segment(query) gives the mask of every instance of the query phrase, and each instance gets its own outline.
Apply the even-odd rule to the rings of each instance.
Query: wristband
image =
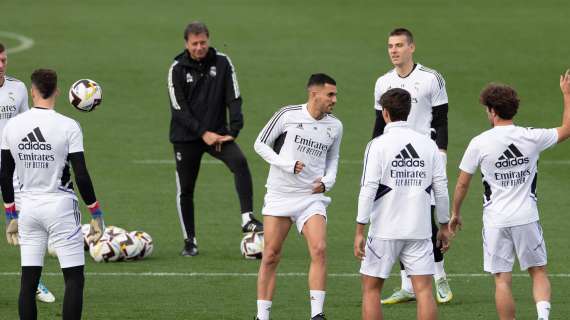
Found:
[[[7,220],[18,219],[18,213],[16,210],[15,202],[10,205],[5,207],[5,211],[6,217]]]
[[[103,213],[102,212],[99,205],[98,201],[97,200],[93,205],[88,207],[89,211],[90,211],[92,217],[95,218],[101,217]]]

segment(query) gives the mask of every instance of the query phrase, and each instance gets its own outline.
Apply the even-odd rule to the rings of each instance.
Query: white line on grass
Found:
[[[125,276],[136,277],[216,277],[257,277],[257,273],[229,273],[221,272],[217,273],[191,272],[186,273],[170,272],[85,272],[86,276],[101,277],[121,277]],[[448,277],[453,278],[464,278],[485,277],[489,277],[490,275],[486,273],[460,273],[458,274],[447,274]],[[328,275],[328,277],[334,278],[357,277],[361,275],[357,273],[333,273]],[[278,273],[278,277],[306,277],[308,273]],[[20,272],[0,272],[0,276],[5,277],[20,276]],[[549,277],[556,278],[570,278],[570,274],[549,274]],[[61,276],[62,274],[58,272],[47,272],[42,274],[42,276]],[[528,274],[524,273],[514,273],[512,277],[528,277]],[[395,277],[400,274],[391,274]]]
[[[34,44],[34,40],[30,38],[16,33],[4,31],[0,31],[0,39],[5,38],[14,39],[18,41],[20,43],[16,46],[7,48],[7,52],[8,54],[12,54],[30,49]]]

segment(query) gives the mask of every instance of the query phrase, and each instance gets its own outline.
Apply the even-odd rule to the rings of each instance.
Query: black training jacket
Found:
[[[168,74],[168,88],[171,107],[170,142],[175,143],[182,143],[199,140],[205,131],[210,131],[224,135],[228,134],[237,137],[243,125],[243,116],[241,110],[242,101],[234,68],[228,56],[216,51],[214,48],[210,48],[205,58],[200,61],[192,60],[187,50],[176,56]]]

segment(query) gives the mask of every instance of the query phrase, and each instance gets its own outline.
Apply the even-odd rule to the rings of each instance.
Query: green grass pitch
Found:
[[[470,138],[489,127],[477,97],[485,83],[496,80],[516,86],[523,101],[517,123],[537,127],[557,126],[561,120],[562,101],[558,82],[559,74],[570,66],[570,47],[565,43],[569,12],[568,1],[456,1],[446,0],[424,1],[270,1],[251,0],[179,1],[67,1],[1,0],[0,40],[15,48],[19,41],[1,32],[17,33],[35,40],[32,49],[9,55],[9,74],[28,82],[32,69],[46,66],[58,70],[62,92],[57,110],[78,120],[83,127],[88,164],[107,222],[131,230],[142,229],[154,236],[155,254],[148,260],[130,263],[97,264],[88,259],[83,319],[251,319],[255,313],[257,261],[244,261],[239,254],[239,208],[230,173],[222,164],[203,163],[196,191],[197,230],[201,255],[193,259],[178,256],[183,242],[175,206],[175,185],[172,149],[167,137],[170,115],[166,84],[167,71],[173,57],[183,48],[182,30],[190,20],[205,20],[211,31],[212,45],[230,55],[236,67],[244,102],[245,127],[237,140],[248,157],[254,180],[255,209],[260,209],[268,166],[253,152],[253,140],[268,118],[282,105],[305,102],[304,84],[310,73],[327,72],[337,79],[339,95],[335,113],[343,122],[345,127],[337,185],[331,193],[328,236],[329,276],[325,309],[329,319],[358,319],[360,315],[360,287],[357,261],[353,258],[352,247],[362,156],[373,125],[373,86],[376,78],[390,68],[385,46],[387,33],[396,26],[406,26],[416,34],[416,61],[442,72],[446,80],[450,103],[450,137],[448,167],[451,191],[454,187],[458,163]],[[439,307],[440,319],[496,319],[492,278],[482,274],[481,223],[481,184],[476,178],[464,208],[464,227],[445,260],[455,298],[451,304]],[[541,158],[539,188],[541,218],[548,247],[553,296],[552,319],[566,319],[570,309],[567,299],[570,288],[568,242],[570,199],[567,192],[570,179],[570,143],[545,152]],[[307,277],[293,274],[307,272],[308,257],[303,239],[292,230],[284,250],[277,287],[272,314],[273,319],[309,319]],[[17,319],[19,252],[0,240],[0,319]],[[85,114],[73,110],[67,102],[67,88],[77,79],[88,77],[103,85],[104,102],[95,113]],[[59,319],[63,294],[63,282],[56,259],[46,258],[44,281],[57,297],[55,305],[38,304],[40,319]],[[529,278],[522,276],[513,281],[519,319],[536,319]],[[414,303],[384,308],[386,319],[414,319]],[[399,284],[398,276],[386,282],[384,296]]]

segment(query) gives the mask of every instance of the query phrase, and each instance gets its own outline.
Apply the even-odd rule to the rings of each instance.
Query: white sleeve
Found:
[[[254,144],[255,151],[268,163],[277,167],[286,172],[294,174],[295,160],[286,160],[279,156],[273,149],[275,141],[284,131],[284,110],[282,109],[275,113],[259,134]]]
[[[379,101],[381,97],[384,92],[382,92],[381,83],[381,78],[380,78],[376,81],[374,91],[374,108],[377,110],[382,110],[382,108]]]
[[[25,85],[22,85],[22,100],[18,108],[18,114],[29,110],[28,99],[28,94]]]
[[[443,78],[439,73],[435,73],[431,85],[431,101],[432,107],[443,105],[448,103],[448,96],[447,96],[445,80]]]
[[[79,123],[75,122],[74,124],[70,126],[69,141],[69,148],[68,153],[84,152],[83,143],[83,137],[81,129]]]
[[[536,141],[538,150],[542,151],[553,146],[557,143],[558,139],[558,133],[556,128],[546,129],[536,129],[532,128],[531,131],[534,140]]]
[[[432,186],[434,191],[436,211],[437,219],[440,224],[444,224],[449,222],[450,218],[449,211],[449,204],[448,183],[447,176],[445,170],[445,158],[440,154],[438,148],[434,143],[434,155],[433,159],[434,163],[432,179]]]
[[[476,145],[475,139],[472,139],[467,148],[464,154],[460,164],[459,168],[463,171],[470,174],[474,174],[478,167],[480,163],[480,154],[478,149]]]
[[[7,130],[10,126],[10,121],[8,121],[5,127],[4,127],[2,136],[0,141],[0,149],[5,150],[9,150],[8,135],[9,130]]]
[[[367,224],[370,222],[370,218],[376,194],[380,183],[380,179],[382,175],[381,165],[377,158],[377,156],[375,140],[373,140],[368,143],[364,156],[364,163],[358,205],[357,223],[363,224]]]
[[[326,163],[325,174],[321,181],[325,187],[325,191],[330,191],[333,187],[335,183],[337,174],[339,157],[340,145],[343,133],[343,128],[342,124],[340,124],[338,133],[331,147],[327,152]]]

